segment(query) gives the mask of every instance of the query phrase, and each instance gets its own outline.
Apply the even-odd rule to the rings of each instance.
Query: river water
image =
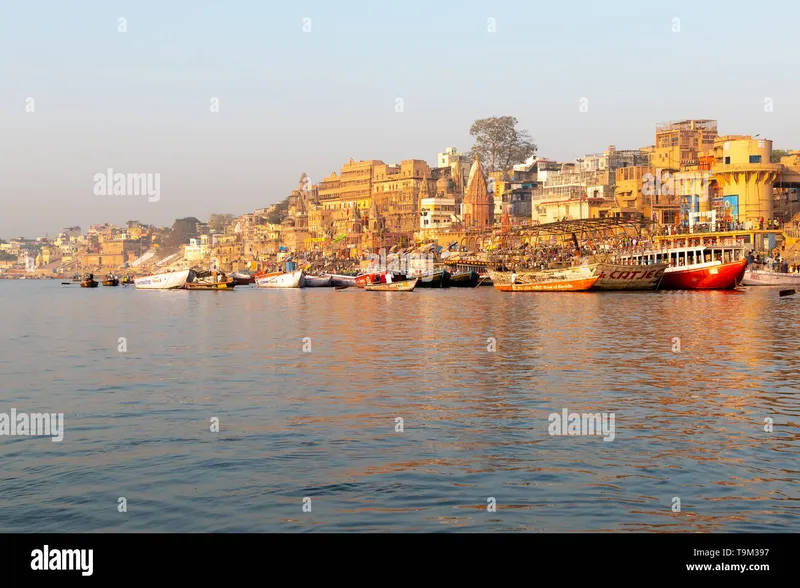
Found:
[[[780,298],[773,287],[732,292],[580,293],[503,293],[488,287],[394,293],[326,289],[270,290],[239,288],[232,292],[138,291],[130,287],[83,289],[56,281],[0,281],[0,411],[64,413],[64,437],[0,436],[0,531],[44,532],[495,531],[714,531],[781,532],[800,531],[800,355],[795,340],[800,312],[800,296]],[[614,434],[551,435],[550,414],[599,413]]]

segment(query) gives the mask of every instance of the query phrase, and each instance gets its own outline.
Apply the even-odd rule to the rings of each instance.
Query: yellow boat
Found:
[[[185,288],[189,290],[204,290],[225,291],[229,291],[233,290],[236,284],[235,280],[230,279],[226,282],[217,283],[189,282],[185,283]]]

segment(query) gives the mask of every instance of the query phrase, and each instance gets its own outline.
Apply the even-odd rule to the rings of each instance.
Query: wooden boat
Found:
[[[330,287],[332,284],[332,276],[324,276],[306,275],[304,281],[304,287]]]
[[[408,292],[413,291],[419,282],[419,278],[412,278],[414,279],[396,282],[382,283],[373,283],[364,285],[364,289],[368,291],[404,291]]]
[[[800,286],[800,273],[783,273],[765,270],[746,270],[743,278],[741,282],[741,286]]]
[[[139,278],[135,278],[134,282],[137,289],[185,289],[186,283],[194,280],[195,272],[192,270],[182,270],[182,271],[163,273]]]
[[[234,281],[235,285],[242,286],[246,285],[255,284],[256,279],[254,275],[239,273],[241,272],[235,272],[229,275],[233,281]]]
[[[257,279],[256,282],[257,287],[264,288],[303,288],[305,275],[301,269],[297,271],[286,273],[267,274],[263,277]]]
[[[599,276],[594,275],[595,266],[580,266],[568,268],[520,273],[487,270],[496,289],[506,292],[546,292],[569,291],[586,291],[592,288],[598,280]]]
[[[657,289],[667,268],[670,267],[668,263],[625,265],[610,263],[600,263],[596,265],[594,275],[598,276],[598,281],[594,284],[593,289],[598,290],[653,290]]]
[[[356,286],[356,276],[343,275],[333,274],[322,274],[322,277],[331,277],[331,284],[336,287],[339,286]]]
[[[446,270],[443,270],[432,273],[434,274],[425,274],[418,276],[414,276],[420,278],[416,286],[420,288],[444,288],[449,286],[450,273]]]
[[[73,275],[72,280],[74,282],[81,282],[83,281],[79,274],[78,275],[77,273]]]
[[[745,274],[747,262],[744,253],[744,242],[729,240],[716,243],[703,244],[701,239],[693,239],[699,243],[682,245],[678,242],[665,247],[629,255],[620,256],[620,260],[634,264],[651,263],[668,263],[659,288],[663,290],[726,290],[735,289],[742,281]]]
[[[400,274],[384,271],[381,272],[367,273],[355,277],[355,286],[362,288],[369,284],[386,283],[386,277],[387,273],[392,273],[392,282],[396,282],[405,281],[407,277],[405,274]]]
[[[123,285],[133,284],[135,282],[127,275],[122,278],[121,283]]]
[[[120,282],[118,278],[113,278],[111,279],[107,279],[103,281],[103,286],[107,286],[112,287],[118,286]]]
[[[187,282],[185,286],[187,290],[194,290],[227,291],[232,291],[237,284],[235,279],[230,279],[225,282]]]
[[[477,271],[468,271],[451,274],[448,283],[450,287],[476,287],[480,282],[480,277]]]
[[[99,283],[97,281],[93,280],[87,280],[89,279],[81,281],[80,286],[83,288],[94,288],[98,287]]]

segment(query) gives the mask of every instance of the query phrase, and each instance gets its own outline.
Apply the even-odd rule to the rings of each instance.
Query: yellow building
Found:
[[[698,161],[700,152],[713,149],[715,140],[717,136],[717,122],[713,120],[682,120],[658,125],[656,129],[656,145],[650,156],[650,165],[656,168],[677,171],[684,165],[693,165]]]
[[[617,206],[621,211],[633,211],[640,212],[647,218],[652,218],[655,207],[659,203],[660,194],[653,190],[648,190],[651,178],[654,180],[657,172],[655,168],[647,166],[630,166],[615,169],[615,198]]]
[[[374,168],[385,164],[378,160],[372,160],[355,162],[351,157],[348,163],[344,164],[341,169],[340,175],[333,173],[321,181],[318,187],[318,199],[323,208],[331,210],[349,208],[356,206],[364,210],[369,208],[371,200],[373,172]]]
[[[387,232],[405,234],[409,239],[419,227],[419,200],[436,193],[435,183],[431,179],[432,174],[428,165],[424,160],[403,160],[399,165],[381,165],[374,168],[373,197],[379,214],[384,218]]]
[[[773,189],[782,165],[770,163],[772,151],[772,141],[748,136],[727,136],[716,139],[713,150],[714,157],[713,174],[722,191],[714,207],[734,221],[757,222],[762,218],[766,221],[773,218]]]

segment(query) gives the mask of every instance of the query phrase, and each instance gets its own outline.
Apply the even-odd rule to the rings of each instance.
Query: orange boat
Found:
[[[547,292],[570,291],[587,291],[593,287],[600,277],[592,275],[593,267],[577,267],[564,270],[547,270],[539,272],[534,272],[518,275],[512,272],[499,272],[488,270],[495,289],[506,292]]]
[[[592,288],[600,277],[592,277],[594,278],[560,281],[525,284],[494,284],[496,289],[506,292],[544,292],[567,291],[586,291]]]

